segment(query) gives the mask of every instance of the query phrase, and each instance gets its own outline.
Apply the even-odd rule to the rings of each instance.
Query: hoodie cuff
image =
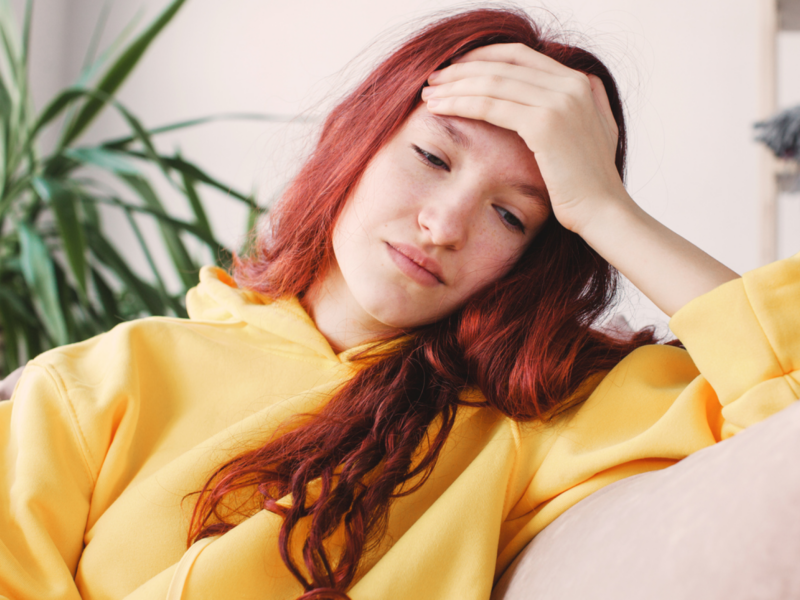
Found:
[[[722,405],[726,406],[751,393],[755,387],[768,384],[771,401],[782,405],[796,399],[800,392],[800,253],[790,258],[779,261],[749,272],[739,279],[728,282],[694,300],[678,311],[670,321],[670,328],[685,346],[700,371],[713,387]]]

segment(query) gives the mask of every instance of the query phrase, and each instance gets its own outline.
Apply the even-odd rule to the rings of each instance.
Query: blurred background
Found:
[[[567,32],[568,38],[599,54],[617,77],[627,109],[630,137],[628,188],[634,199],[652,215],[736,271],[743,272],[800,251],[800,195],[776,176],[794,168],[775,159],[755,138],[754,123],[800,102],[800,0],[673,0],[667,3],[630,0],[550,0],[517,3],[550,27]],[[477,3],[436,0],[393,2],[381,0],[294,0],[287,2],[256,0],[189,0],[156,38],[116,95],[147,127],[218,113],[267,113],[291,119],[276,122],[224,120],[153,138],[160,152],[180,152],[214,176],[266,205],[280,190],[309,148],[320,115],[385,51],[414,28],[414,23],[440,10],[471,7]],[[78,77],[104,2],[100,0],[49,0],[34,2],[30,46],[30,75],[33,104],[39,108]],[[242,248],[248,220],[248,206],[220,190],[202,189],[202,198],[214,235],[232,250]],[[128,0],[112,3],[99,47],[111,43],[131,22],[147,24],[171,3],[167,0]],[[149,267],[124,216],[104,208],[103,229],[116,241],[135,271],[146,280]],[[79,142],[89,144],[128,134],[129,126],[113,111],[104,111],[83,134]],[[663,328],[667,318],[631,289],[620,310],[635,327],[656,321]],[[175,190],[166,183],[159,188],[168,211],[180,218],[192,217],[184,202],[174,201]],[[178,292],[182,282],[165,256],[154,257],[164,268],[167,287]],[[198,264],[213,260],[208,247],[187,240],[187,247]],[[156,224],[138,215],[144,237],[158,238]],[[40,145],[56,144],[58,126],[45,130]],[[26,2],[13,0],[10,7],[21,20]]]

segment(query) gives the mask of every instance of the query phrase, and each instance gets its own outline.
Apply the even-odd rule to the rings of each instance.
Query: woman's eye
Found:
[[[522,233],[525,233],[525,228],[523,224],[514,214],[507,210],[497,206],[495,208],[506,225],[513,229]]]
[[[421,159],[432,167],[439,169],[443,169],[449,172],[449,166],[441,159],[435,155],[431,153],[426,151],[415,145],[413,145],[413,150],[418,154]]]

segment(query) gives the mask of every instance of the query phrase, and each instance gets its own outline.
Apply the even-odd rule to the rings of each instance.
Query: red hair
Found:
[[[301,599],[346,598],[364,551],[381,538],[392,499],[415,492],[426,481],[452,428],[463,391],[477,388],[483,393],[485,405],[515,420],[547,419],[567,409],[580,384],[594,374],[608,370],[634,348],[655,341],[649,329],[625,339],[605,335],[593,327],[615,299],[618,273],[582,240],[551,218],[507,276],[474,296],[460,310],[438,322],[418,328],[396,345],[380,346],[360,358],[364,367],[336,393],[317,415],[299,415],[282,433],[220,467],[201,490],[189,534],[189,542],[234,528],[236,520],[224,513],[224,499],[234,493],[251,493],[258,507],[280,514],[284,520],[277,543],[284,563],[306,590]],[[327,116],[317,146],[271,215],[269,234],[261,236],[252,255],[236,262],[236,279],[243,286],[276,297],[303,294],[326,273],[333,260],[332,233],[336,219],[371,159],[397,131],[420,101],[420,91],[431,73],[472,49],[496,43],[522,43],[584,73],[597,75],[603,82],[620,132],[615,166],[623,177],[626,151],[625,125],[617,86],[605,66],[588,51],[545,38],[527,13],[512,9],[480,9],[449,16],[422,28],[382,62]],[[297,564],[290,549],[292,533],[302,518],[309,525],[302,546],[303,566]],[[309,497],[306,486],[315,479],[321,483],[319,496]],[[334,548],[330,541],[337,530],[345,542]],[[291,493],[291,508],[279,506],[277,501]]]

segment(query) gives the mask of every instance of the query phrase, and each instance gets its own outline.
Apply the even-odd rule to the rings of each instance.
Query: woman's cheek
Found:
[[[470,286],[474,293],[492,283],[500,279],[510,271],[516,261],[520,257],[525,246],[517,244],[511,244],[501,235],[491,234],[480,244],[474,248],[474,257],[472,261],[474,268],[471,273],[473,278]]]

